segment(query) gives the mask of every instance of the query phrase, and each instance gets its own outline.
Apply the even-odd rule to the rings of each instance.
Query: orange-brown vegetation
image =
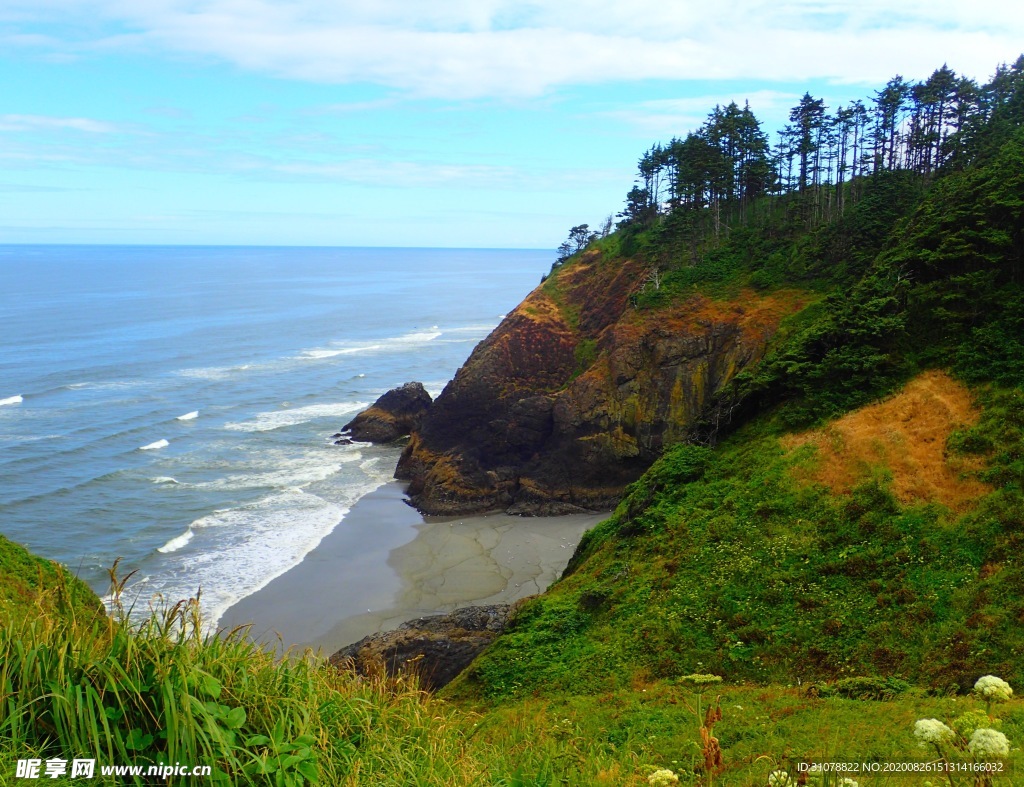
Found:
[[[746,338],[764,341],[774,334],[783,318],[800,311],[815,299],[814,295],[804,290],[793,289],[779,290],[769,294],[760,294],[751,289],[743,289],[737,297],[725,300],[715,299],[699,294],[657,310],[639,310],[628,313],[615,327],[615,343],[636,338],[648,330],[652,321],[665,331],[681,335],[702,335],[711,325],[722,324],[736,325]]]
[[[946,450],[947,441],[953,430],[974,424],[980,416],[968,389],[942,371],[933,370],[923,373],[906,385],[902,391],[886,400],[854,411],[823,428],[783,439],[783,445],[790,450],[809,444],[817,448],[815,462],[795,466],[793,472],[800,481],[822,483],[836,492],[844,493],[881,471],[891,476],[892,489],[900,501],[907,503],[932,501],[940,503],[955,511],[962,510],[991,489],[975,477],[982,460],[952,455]]]

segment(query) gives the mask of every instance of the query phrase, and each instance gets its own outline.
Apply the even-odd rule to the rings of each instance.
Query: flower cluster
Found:
[[[993,757],[1006,757],[1009,753],[1009,742],[1006,736],[1002,733],[993,729],[983,728],[974,731],[968,744],[968,749],[975,758],[982,759]]]
[[[678,784],[679,780],[676,774],[672,771],[668,769],[660,769],[652,773],[648,778],[648,783],[654,787],[668,787],[668,785]]]
[[[782,770],[771,771],[768,777],[768,783],[769,787],[794,787],[795,783],[794,781],[786,771]]]
[[[963,741],[968,741],[974,730],[981,728],[986,728],[1001,729],[1000,725],[1001,721],[991,718],[983,709],[972,709],[951,720],[950,725]]]
[[[691,683],[698,686],[704,685],[708,685],[722,682],[722,677],[712,674],[702,674],[696,673],[680,677],[679,681]]]
[[[914,732],[914,736],[918,739],[920,747],[926,747],[930,744],[938,746],[953,739],[955,735],[954,731],[944,723],[936,719],[920,719],[915,723]]]
[[[993,675],[987,675],[978,679],[974,686],[974,690],[980,697],[989,702],[997,702],[1008,701],[1013,694],[1013,690],[1007,682]]]

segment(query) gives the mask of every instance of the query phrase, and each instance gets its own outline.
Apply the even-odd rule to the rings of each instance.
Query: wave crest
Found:
[[[157,549],[158,552],[166,554],[174,552],[180,549],[189,543],[192,539],[194,535],[193,531],[190,526],[184,533],[170,540],[165,544]]]
[[[259,413],[251,420],[240,422],[227,423],[224,428],[235,431],[252,432],[261,432],[301,424],[319,418],[338,418],[357,411],[365,409],[370,405],[366,402],[351,402],[345,403],[323,404]]]

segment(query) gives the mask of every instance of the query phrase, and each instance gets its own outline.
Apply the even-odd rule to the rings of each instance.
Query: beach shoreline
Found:
[[[583,532],[609,516],[605,513],[544,517],[519,517],[498,512],[468,517],[424,517],[405,502],[404,483],[391,481],[360,499],[342,521],[301,563],[228,609],[217,622],[220,631],[250,625],[250,637],[278,648],[312,648],[327,656],[369,634],[392,629],[405,621],[470,605],[507,603],[541,592],[562,574]]]

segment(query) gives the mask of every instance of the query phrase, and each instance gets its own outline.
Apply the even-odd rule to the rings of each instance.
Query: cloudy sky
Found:
[[[597,224],[621,208],[639,156],[651,144],[692,130],[715,104],[746,100],[773,133],[805,90],[832,106],[873,95],[893,74],[921,80],[942,64],[982,81],[1024,49],[1024,5],[994,0],[811,1],[573,0],[526,2],[490,0],[0,0],[0,243],[133,243],[516,247],[554,248],[575,223]]]

